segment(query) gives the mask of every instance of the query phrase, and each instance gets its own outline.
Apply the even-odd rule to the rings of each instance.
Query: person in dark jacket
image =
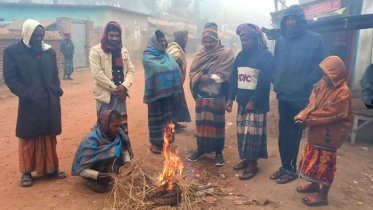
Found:
[[[296,115],[307,106],[310,95],[314,84],[318,82],[322,77],[322,72],[318,65],[321,63],[326,56],[326,51],[322,36],[308,30],[305,16],[302,7],[295,5],[288,8],[281,23],[282,36],[277,40],[274,53],[277,63],[273,81],[274,83],[274,90],[277,94],[279,114],[280,115],[279,126],[279,147],[282,164],[282,167],[269,178],[276,180],[278,184],[284,184],[297,179],[296,169],[296,165],[299,148],[299,144],[302,136],[302,129],[300,125],[295,125],[293,120]]]
[[[243,161],[232,168],[235,170],[244,170],[243,175],[239,177],[242,180],[247,180],[253,178],[258,172],[257,162],[259,158],[268,159],[267,146],[266,123],[266,114],[269,110],[269,102],[270,84],[273,71],[275,67],[275,61],[274,57],[268,49],[266,41],[259,27],[253,24],[242,24],[237,28],[236,32],[240,37],[242,45],[242,50],[237,56],[235,60],[235,67],[232,74],[229,94],[226,106],[227,113],[232,111],[233,100],[236,100],[238,104],[237,129],[238,147],[240,159]]]
[[[369,65],[365,72],[363,77],[361,81],[361,85],[363,93],[363,100],[368,109],[373,109],[373,64],[372,64],[370,65]]]
[[[19,137],[19,156],[20,170],[23,174],[20,183],[22,187],[29,187],[33,185],[31,172],[36,171],[40,174],[49,174],[61,180],[66,177],[65,173],[58,170],[58,159],[56,151],[56,136],[62,133],[61,124],[61,115],[60,98],[63,94],[63,90],[60,87],[60,81],[58,75],[58,71],[56,53],[51,47],[43,42],[45,32],[40,23],[35,20],[27,19],[23,25],[22,40],[10,46],[4,50],[3,65],[3,75],[6,84],[9,88],[19,99],[18,117],[16,128],[16,136]]]
[[[71,36],[70,32],[65,32],[64,35],[64,39],[61,43],[60,48],[61,53],[64,55],[64,75],[63,80],[74,80],[71,78],[71,74],[74,72],[73,61],[74,49],[74,45],[72,41],[71,40]]]

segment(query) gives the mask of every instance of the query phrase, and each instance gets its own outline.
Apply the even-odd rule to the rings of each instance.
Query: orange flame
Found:
[[[175,125],[171,123],[166,126],[164,130],[164,136],[163,153],[165,160],[163,166],[163,172],[160,178],[159,182],[159,186],[161,186],[167,183],[168,185],[167,189],[165,190],[172,190],[174,186],[170,180],[175,176],[180,175],[182,175],[183,169],[184,167],[179,157],[178,158],[178,154],[177,150],[172,150],[170,146],[170,144],[172,141],[172,134],[174,130]]]

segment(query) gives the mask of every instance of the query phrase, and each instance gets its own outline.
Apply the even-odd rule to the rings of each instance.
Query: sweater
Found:
[[[249,101],[253,101],[255,104],[255,108],[257,112],[265,113],[269,111],[269,102],[270,84],[272,76],[273,71],[275,68],[275,61],[274,57],[269,50],[265,49],[260,51],[258,50],[248,53],[240,52],[237,56],[235,60],[235,66],[231,77],[231,81],[229,93],[229,99],[236,100],[239,105],[246,106]]]

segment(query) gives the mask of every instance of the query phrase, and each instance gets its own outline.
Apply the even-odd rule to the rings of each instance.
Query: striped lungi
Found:
[[[110,103],[108,104],[102,103],[101,101],[97,101],[96,107],[97,111],[97,116],[101,114],[103,112],[107,110],[114,110],[118,111],[121,115],[121,117],[122,125],[123,125],[125,129],[125,132],[128,136],[128,119],[126,107],[126,101],[119,98],[119,97],[112,94],[110,99]]]
[[[196,103],[196,120],[197,136],[197,140],[198,150],[202,152],[208,153],[215,152],[219,152],[223,151],[225,140],[225,97],[213,98],[202,98],[201,96],[197,96]]]
[[[57,139],[56,141],[56,136],[41,136],[29,139],[19,138],[19,164],[21,173],[30,173],[36,170],[39,175],[50,174],[57,171],[59,166],[58,161],[56,149]]]
[[[267,145],[266,116],[266,113],[255,113],[257,112],[246,113],[246,107],[240,104],[238,108],[237,125],[237,134],[239,155],[241,160],[247,159],[250,160],[258,160],[259,158],[266,159],[268,158]]]
[[[168,97],[162,98],[152,102],[148,103],[148,122],[149,134],[150,144],[158,146],[162,146],[164,141],[164,137],[163,135],[164,129],[168,124],[173,122],[173,104],[174,100],[173,96]]]

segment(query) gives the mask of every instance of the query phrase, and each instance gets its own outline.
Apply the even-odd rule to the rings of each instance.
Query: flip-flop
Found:
[[[291,182],[297,179],[298,177],[299,176],[295,173],[293,173],[289,171],[285,171],[285,173],[275,181],[277,182],[275,183],[280,184],[286,184]],[[285,179],[285,181],[282,181],[282,179]]]
[[[31,187],[33,184],[33,182],[31,174],[27,173],[23,173],[21,178],[20,185],[23,187]]]
[[[244,160],[242,161],[238,164],[233,167],[233,170],[237,170],[235,171],[246,169],[249,163],[249,162],[248,160]]]
[[[255,177],[259,171],[259,170],[256,166],[255,168],[248,171],[247,172],[246,168],[242,176],[239,176],[239,179],[242,180],[249,180]],[[248,174],[253,174],[250,176],[246,176],[246,177],[244,176]]]
[[[65,179],[66,178],[66,174],[62,171],[59,170],[55,171],[55,172],[51,174],[51,176],[57,179]]]
[[[317,193],[321,192],[320,186],[316,191],[315,189],[311,189],[310,185],[303,185],[305,186],[301,186],[297,187],[297,192],[300,193],[305,193],[303,194],[308,193]]]
[[[276,180],[282,176],[286,171],[285,169],[281,167],[280,169],[270,176],[271,181],[272,180]]]
[[[321,202],[317,201],[317,200],[316,196],[312,196],[310,197],[306,197],[302,199],[303,204],[307,205],[305,206],[313,207],[317,207],[328,206],[328,202]],[[311,201],[311,198],[315,199],[313,200],[315,201]]]

